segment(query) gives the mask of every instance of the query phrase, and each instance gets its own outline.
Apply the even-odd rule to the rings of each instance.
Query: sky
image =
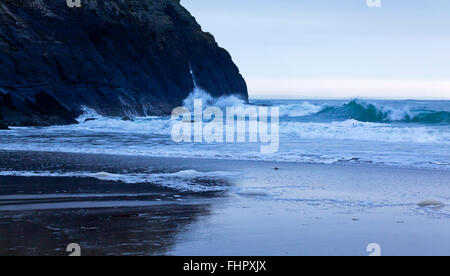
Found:
[[[205,31],[212,33],[221,47],[227,49],[247,82],[251,98],[389,98],[412,99],[450,99],[450,0],[381,0],[381,7],[369,8],[365,0],[229,0],[225,1],[203,0],[181,0],[182,5],[188,9]]]

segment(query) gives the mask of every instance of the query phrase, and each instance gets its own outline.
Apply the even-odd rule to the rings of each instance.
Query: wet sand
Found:
[[[53,172],[105,172],[124,175],[136,173],[170,173],[187,170],[202,172],[222,171],[235,173],[235,177],[182,179],[192,185],[197,184],[222,187],[217,191],[205,192],[171,189],[156,183],[125,183],[88,177],[0,176],[0,255],[68,255],[66,248],[69,243],[80,243],[83,255],[341,255],[368,255],[366,248],[369,243],[379,243],[383,255],[450,255],[450,249],[450,172],[441,171],[375,167],[356,165],[327,165],[288,163],[167,158],[34,152],[17,152],[0,152],[0,171]],[[442,206],[419,206],[426,199],[441,202]]]

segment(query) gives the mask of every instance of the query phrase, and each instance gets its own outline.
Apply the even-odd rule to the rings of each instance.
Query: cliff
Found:
[[[214,96],[236,94],[248,99],[246,84],[227,51],[219,47],[211,34],[203,32],[189,12],[181,6],[179,0],[82,0],[82,8],[68,8],[65,0],[0,0],[0,126],[2,121],[7,125],[46,125],[75,123],[74,118],[80,114],[82,106],[87,106],[102,114],[112,116],[137,115],[161,115],[170,113],[173,107],[180,105],[194,87],[193,75],[198,85]]]

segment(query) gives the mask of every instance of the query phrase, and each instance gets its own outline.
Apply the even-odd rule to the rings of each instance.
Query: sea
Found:
[[[0,131],[0,150],[15,150],[148,156],[163,157],[244,160],[309,163],[340,164],[363,164],[371,166],[385,166],[439,170],[450,170],[450,101],[400,100],[372,100],[358,99],[336,100],[263,100],[251,99],[248,103],[233,96],[213,98],[204,92],[197,91],[185,100],[185,106],[192,106],[193,98],[202,98],[205,107],[216,106],[223,109],[232,106],[252,106],[279,107],[279,150],[274,153],[261,153],[259,143],[211,143],[201,142],[194,143],[174,142],[171,135],[173,125],[179,121],[168,116],[157,116],[137,117],[132,121],[125,121],[120,118],[102,116],[86,107],[84,114],[78,118],[79,124],[63,126],[39,127],[14,127],[9,131]]]

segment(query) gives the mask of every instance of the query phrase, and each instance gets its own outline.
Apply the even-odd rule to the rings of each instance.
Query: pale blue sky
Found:
[[[229,0],[225,1],[205,0],[182,0],[181,2],[197,19],[205,31],[211,32],[221,46],[229,51],[248,83],[251,97],[306,98],[324,97],[329,98],[354,97],[400,98],[450,98],[450,0],[381,0],[382,8],[369,8],[364,0]]]

